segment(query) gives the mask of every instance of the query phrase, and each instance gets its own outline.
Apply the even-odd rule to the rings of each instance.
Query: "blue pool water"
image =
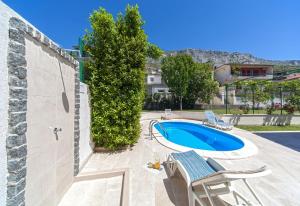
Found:
[[[167,132],[167,136],[158,124],[153,125],[167,140],[179,145],[196,149],[208,150],[213,151],[230,151],[239,149],[243,147],[244,145],[243,141],[229,134],[204,126],[197,124],[185,122],[162,122],[160,123]]]

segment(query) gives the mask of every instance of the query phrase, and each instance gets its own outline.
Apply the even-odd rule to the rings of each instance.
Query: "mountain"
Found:
[[[246,53],[233,52],[215,51],[196,49],[183,49],[185,50],[171,51],[166,51],[165,54],[166,55],[187,54],[192,56],[194,60],[195,61],[201,63],[210,62],[208,61],[213,62],[215,66],[219,66],[223,64],[230,63],[234,63],[255,64],[270,64],[282,66],[289,66],[293,67],[296,66],[300,66],[300,60],[268,60],[261,58],[256,57],[250,54]],[[148,63],[153,65],[159,65],[161,61],[149,60]]]

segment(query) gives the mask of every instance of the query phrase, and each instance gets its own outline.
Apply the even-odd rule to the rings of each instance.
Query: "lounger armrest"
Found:
[[[208,157],[207,162],[215,171],[219,171],[226,170],[226,168],[225,168],[216,161],[214,159],[210,158],[209,159]]]
[[[221,122],[225,123],[224,120],[220,119],[222,118],[217,117],[216,120],[217,122]]]
[[[204,183],[205,184],[222,184],[220,183],[230,182],[241,179],[255,178],[265,176],[271,174],[271,170],[267,169],[266,166],[263,166],[263,167],[253,170],[238,171],[232,170],[221,170],[213,174],[207,176],[199,180],[192,182],[192,186],[196,186]]]

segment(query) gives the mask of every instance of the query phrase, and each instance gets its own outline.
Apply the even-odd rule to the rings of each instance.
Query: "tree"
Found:
[[[282,83],[283,91],[288,94],[286,98],[287,103],[292,106],[296,108],[300,111],[300,81],[298,80],[292,80],[294,81],[289,81]]]
[[[147,48],[147,55],[148,57],[156,60],[160,58],[162,56],[163,52],[159,47],[154,44],[150,43],[148,43]]]
[[[266,88],[270,89],[267,87],[266,86],[266,81],[252,80],[246,80],[244,81],[239,82],[239,86],[243,87],[242,88],[242,93],[241,97],[243,102],[246,104],[248,102],[252,102],[253,113],[254,111],[255,106],[259,107],[259,104],[262,103],[267,103],[271,98],[271,93],[267,92]]]
[[[183,107],[183,102],[186,107],[192,108],[197,100],[203,103],[209,103],[213,96],[218,90],[218,83],[212,79],[213,66],[209,63],[205,63],[203,64],[194,62],[191,56],[184,54],[180,54],[175,56],[169,56],[163,59],[162,64],[162,77],[170,89],[179,99],[181,111]]]
[[[213,68],[211,64],[209,63],[195,63],[194,69],[191,74],[188,86],[186,95],[184,97],[185,102],[190,105],[193,106],[197,100],[203,103],[209,103],[213,96],[218,90],[218,84],[212,77]]]
[[[119,14],[115,21],[113,16],[102,8],[92,14],[90,20],[92,31],[87,33],[85,39],[87,43],[86,48],[91,58],[89,65],[89,69],[91,77],[89,82],[91,93],[92,119],[92,136],[97,146],[103,146],[111,149],[115,149],[135,143],[140,133],[140,126],[139,122],[144,96],[144,71],[147,52],[147,38],[142,28],[144,23],[138,10],[138,6],[127,6],[125,15]]]
[[[168,86],[172,92],[174,92],[176,96],[178,96],[180,103],[180,110],[182,110],[182,102],[183,98],[187,93],[190,79],[193,72],[195,68],[195,64],[191,56],[184,54],[178,54],[180,55],[173,56],[169,56],[163,59],[162,62],[162,77],[165,82]]]

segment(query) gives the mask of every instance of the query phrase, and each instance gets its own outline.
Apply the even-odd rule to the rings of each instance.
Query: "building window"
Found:
[[[245,68],[244,68],[243,68],[241,72],[242,76],[251,76],[251,72],[252,74],[251,69]]]
[[[150,77],[150,82],[154,82],[154,77]]]
[[[258,69],[254,69],[253,72],[253,76],[260,76],[260,70]]]
[[[266,74],[266,70],[262,68],[242,68],[241,71],[241,76],[265,76]]]
[[[166,91],[163,89],[158,89],[159,94],[160,93],[164,93]]]

